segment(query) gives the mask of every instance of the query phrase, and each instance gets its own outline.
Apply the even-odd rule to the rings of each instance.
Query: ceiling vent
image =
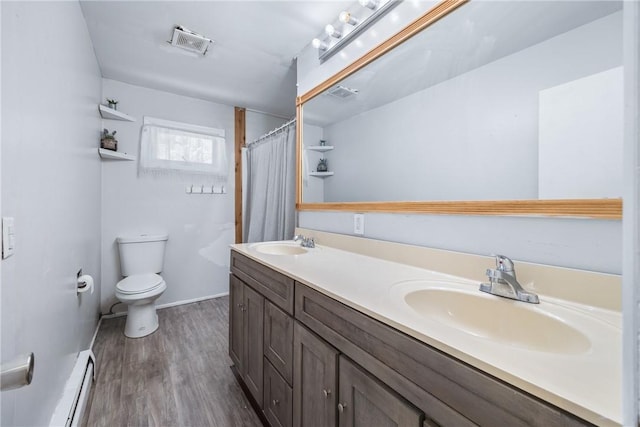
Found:
[[[193,52],[205,55],[209,47],[213,42],[212,40],[192,31],[189,30],[181,26],[176,26],[174,29],[172,38],[169,43],[173,46]]]
[[[344,99],[352,96],[358,94],[358,90],[356,89],[349,88],[341,85],[337,85],[329,90],[327,94],[332,96]]]

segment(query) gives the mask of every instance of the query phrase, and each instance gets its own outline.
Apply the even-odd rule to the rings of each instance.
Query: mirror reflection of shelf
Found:
[[[330,151],[334,149],[334,146],[324,146],[319,145],[315,146],[310,146],[306,147],[308,150],[320,152],[325,152]]]
[[[115,160],[126,160],[130,161],[137,160],[135,156],[125,153],[110,150],[98,148],[99,154],[102,159]]]
[[[334,174],[334,172],[310,172],[309,175],[312,176],[323,178],[327,177],[335,175]]]
[[[115,120],[135,122],[136,119],[126,114],[116,110],[100,104],[99,109],[101,115],[103,119]]]

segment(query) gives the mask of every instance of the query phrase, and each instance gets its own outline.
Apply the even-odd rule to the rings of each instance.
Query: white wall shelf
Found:
[[[126,114],[116,110],[100,104],[99,109],[101,115],[103,119],[116,120],[134,122],[136,121],[136,119]]]
[[[320,152],[325,152],[330,151],[334,149],[334,146],[322,146],[319,145],[315,146],[310,146],[306,147],[308,150]]]
[[[137,160],[135,156],[125,153],[99,148],[98,150],[100,157],[104,160],[121,160],[132,161]]]
[[[335,175],[334,174],[334,172],[310,172],[309,175],[312,176],[323,178],[327,177]]]

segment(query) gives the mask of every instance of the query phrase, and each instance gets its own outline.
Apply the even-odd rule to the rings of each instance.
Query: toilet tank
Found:
[[[161,273],[163,266],[165,249],[168,235],[164,234],[153,235],[149,234],[140,234],[117,237],[117,242],[119,246],[120,264],[123,277],[129,276],[137,274],[152,273]]]

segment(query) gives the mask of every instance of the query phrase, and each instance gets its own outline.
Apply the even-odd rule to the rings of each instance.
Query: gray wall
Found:
[[[625,190],[623,220],[623,242],[624,246],[623,257],[623,391],[622,389],[624,416],[623,425],[636,425],[639,419],[640,395],[640,286],[640,215],[640,68],[640,2],[624,2],[624,49],[625,95],[625,140],[624,173]]]
[[[96,326],[100,293],[76,295],[76,272],[81,268],[100,282],[100,162],[96,148],[100,133],[100,118],[97,107],[101,92],[100,72],[78,2],[2,2],[2,216],[15,217],[16,239],[16,254],[2,262],[2,295],[1,308],[2,362],[9,361],[18,354],[34,351],[36,363],[34,379],[30,386],[2,393],[1,425],[43,426],[48,424],[79,351],[88,348]]]

